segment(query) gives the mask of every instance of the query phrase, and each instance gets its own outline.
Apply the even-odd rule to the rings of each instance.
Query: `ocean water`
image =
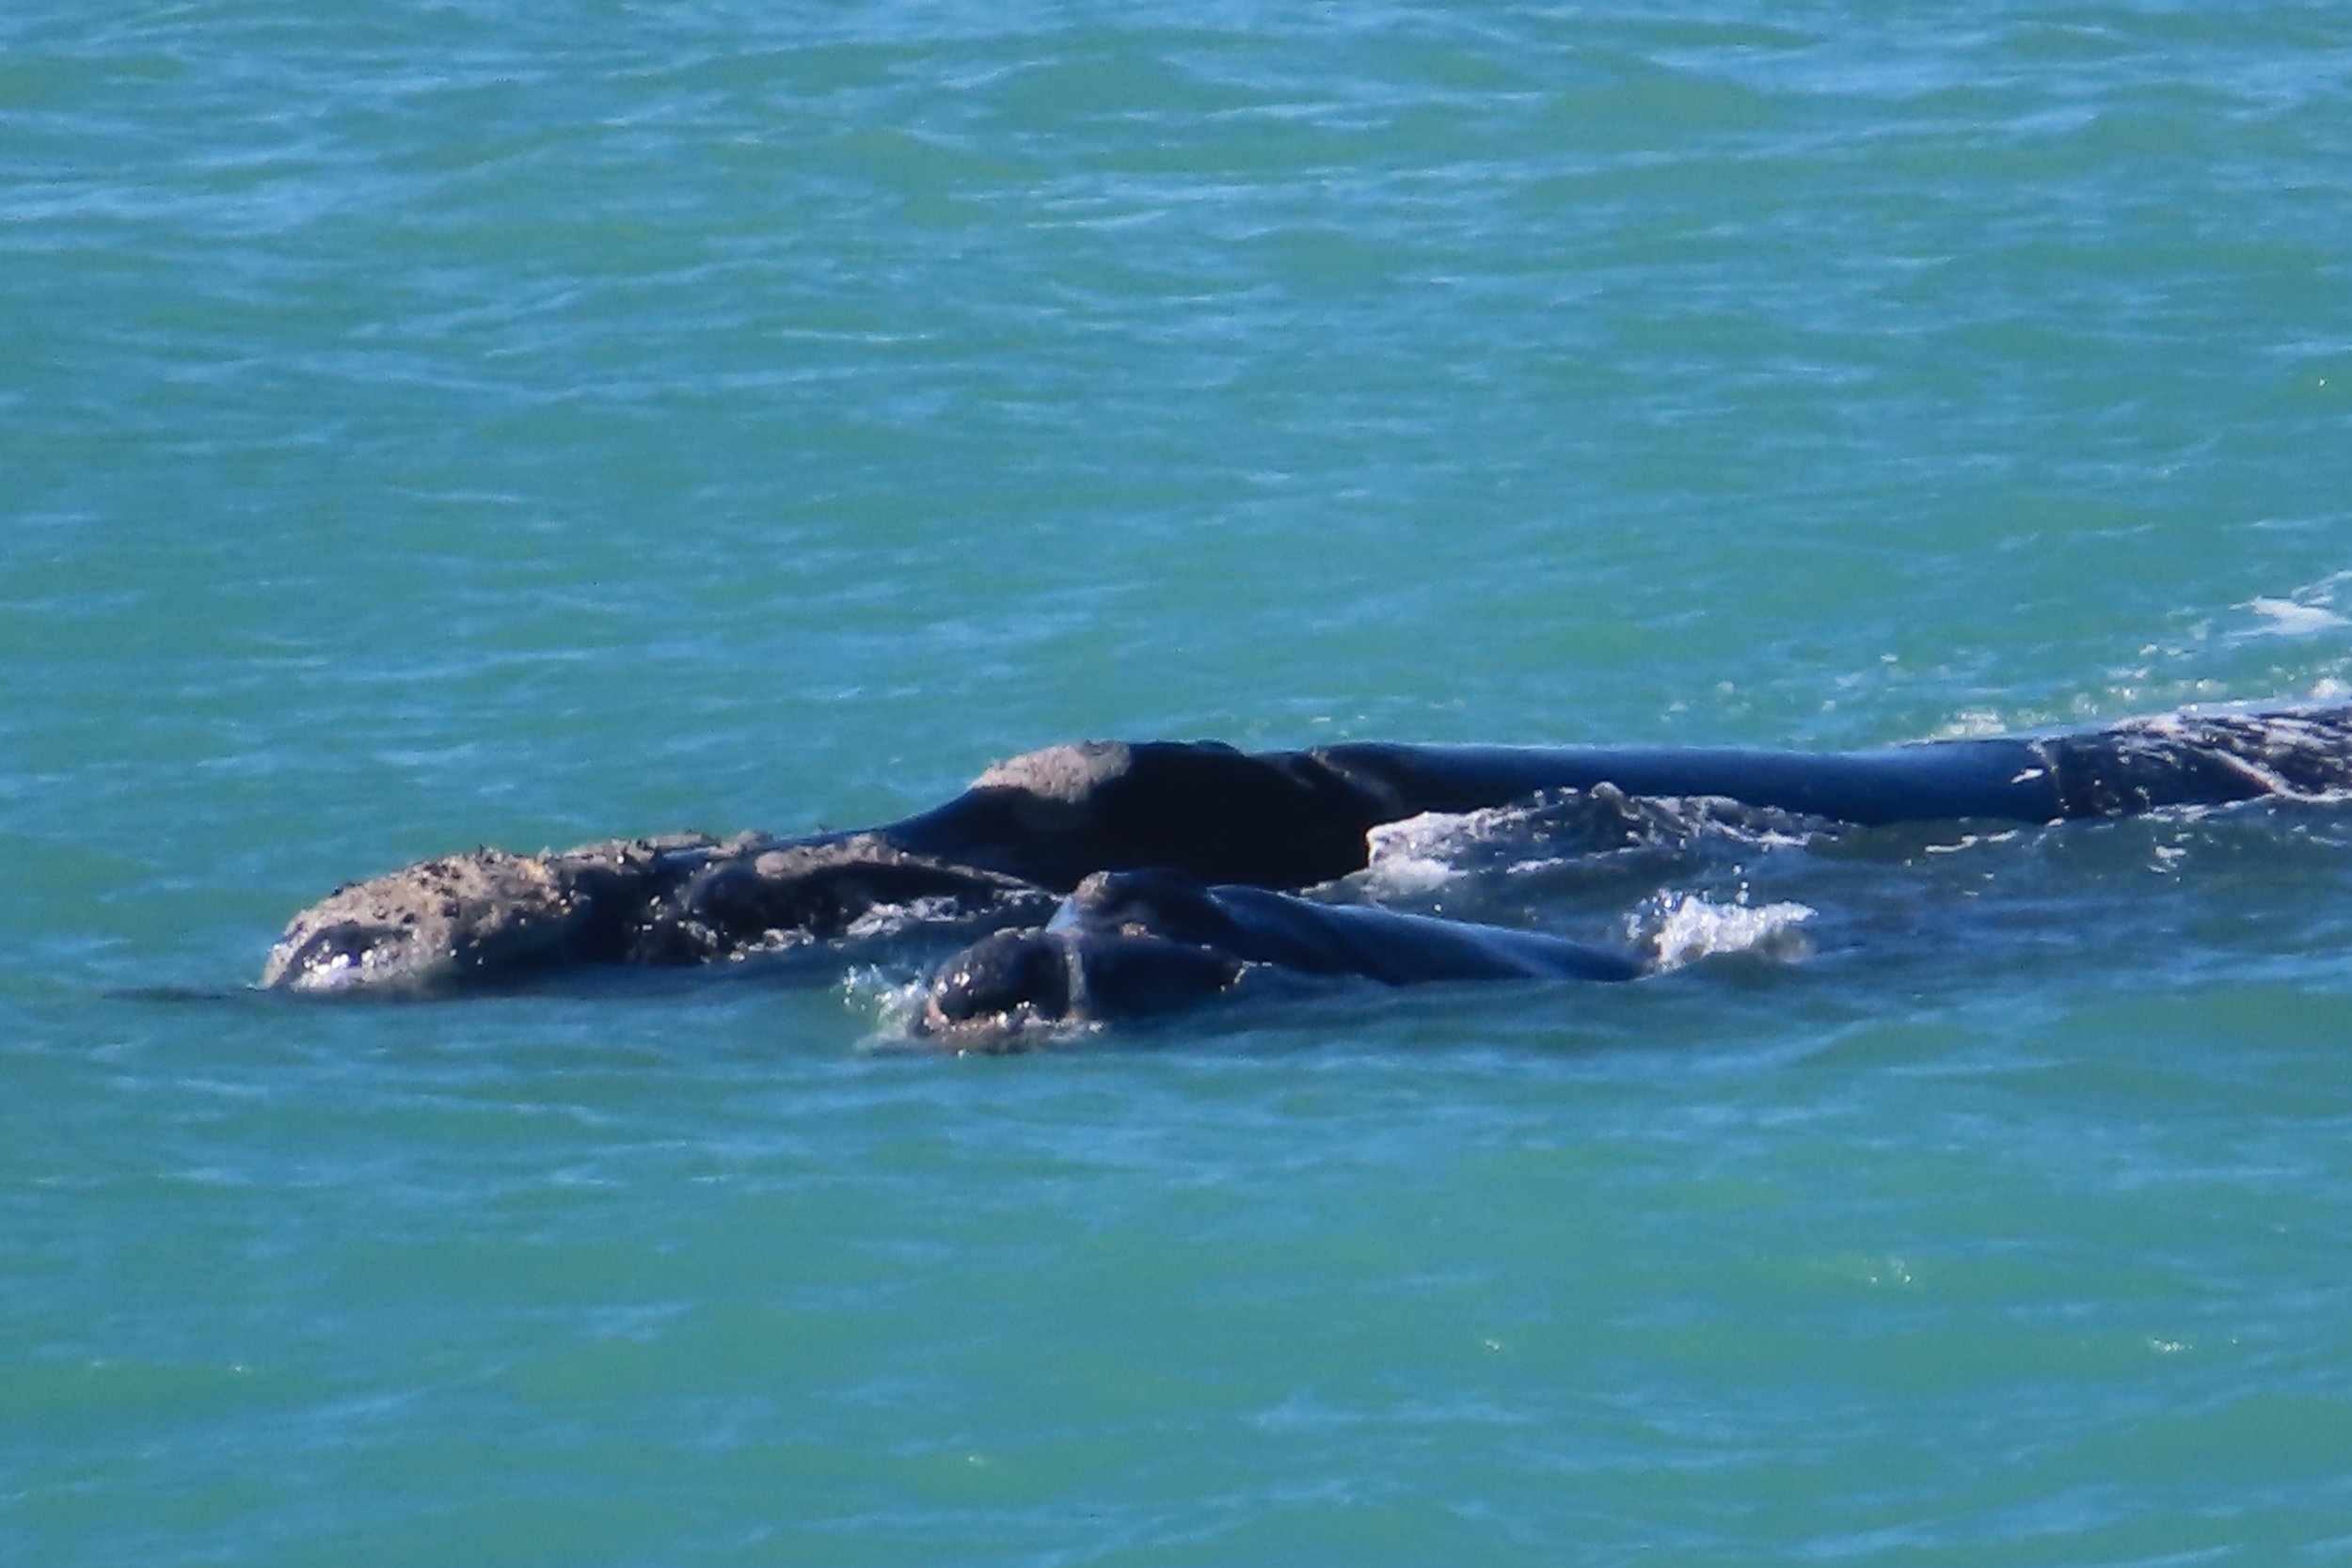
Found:
[[[1710,958],[1631,988],[1463,987],[1223,1009],[1010,1058],[939,1057],[893,1037],[887,974],[791,985],[755,973],[433,1005],[308,1006],[244,991],[284,919],[340,881],[481,842],[525,849],[627,832],[861,824],[930,805],[1004,755],[1077,736],[1871,745],[2352,689],[2352,16],[2334,5],[1531,6],[743,5],[15,0],[0,12],[0,1560],[29,1564],[2343,1563],[2352,1554],[2352,809],[2324,801],[2001,835],[1930,827],[1749,860],[1639,892],[1809,908],[1798,947]]]

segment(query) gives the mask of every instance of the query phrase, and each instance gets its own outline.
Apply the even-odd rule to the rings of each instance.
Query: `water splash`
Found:
[[[930,988],[924,976],[887,972],[877,966],[866,966],[850,970],[841,980],[843,1002],[851,1012],[866,1015],[871,1022],[866,1043],[885,1042],[901,1048],[914,1039],[914,1025],[922,1015]]]
[[[2259,617],[2259,624],[2238,634],[2243,637],[2305,637],[2349,624],[2344,617],[2324,605],[2277,597],[2256,597],[2242,606]]]
[[[1628,921],[1629,934],[1637,944],[1652,948],[1660,972],[1676,970],[1702,958],[1737,953],[1754,953],[1779,961],[1796,961],[1811,954],[1811,945],[1800,927],[1818,913],[1812,907],[1790,900],[1749,907],[1744,900],[1721,904],[1702,895],[1661,893],[1647,900]]]
[[[1375,899],[1425,895],[1458,877],[1485,872],[1521,875],[1641,852],[1686,852],[1715,845],[1742,851],[1804,846],[1836,830],[1826,820],[1711,797],[1634,797],[1604,783],[1589,790],[1547,791],[1531,801],[1459,814],[1427,813],[1371,829],[1365,891]]]

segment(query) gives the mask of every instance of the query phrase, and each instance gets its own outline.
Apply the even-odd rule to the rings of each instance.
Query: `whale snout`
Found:
[[[347,885],[294,917],[268,957],[261,980],[262,988],[321,994],[360,990],[399,994],[434,990],[515,972],[563,954],[593,913],[593,898],[583,895],[570,868],[548,859],[485,850],[423,863],[387,876]]]
[[[964,950],[943,968],[932,982],[919,1027],[921,1033],[947,1039],[967,1039],[984,1036],[1010,1036],[1022,1029],[1068,1020],[1073,1010],[1070,956],[1060,933],[1040,930],[996,932]]]
[[[950,959],[934,979],[916,1032],[961,1048],[1012,1049],[1025,1031],[1067,1024],[1144,1017],[1187,1006],[1230,989],[1247,965],[1226,952],[1145,934],[1055,925],[1042,929],[996,932]]]
[[[388,977],[412,973],[417,967],[415,927],[357,920],[333,921],[300,934],[291,932],[271,949],[260,983],[262,988],[311,992],[332,992],[381,983]]]

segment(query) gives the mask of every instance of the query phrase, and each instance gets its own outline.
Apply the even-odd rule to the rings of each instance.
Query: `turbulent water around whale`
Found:
[[[2098,726],[2202,704],[2342,704],[2352,692],[2351,26],[2326,7],[2002,4],[1869,13],[1720,0],[1664,12],[1512,4],[1298,11],[941,5],[87,5],[18,0],[0,21],[0,1560],[77,1564],[1825,1560],[1979,1565],[2331,1562],[2351,1540],[2352,817],[2340,800],[2283,798],[2088,822],[1679,830],[1593,856],[1517,811],[1384,824],[1339,896],[1686,955],[1641,983],[1336,987],[1149,1019],[1012,1057],[910,1050],[892,1009],[921,964],[764,961],[367,1007],[250,990],[286,919],[345,880],[491,844],[525,854],[635,833],[814,835],[929,810],[1006,757],[1083,736],[1220,737],[1248,752],[1375,742],[1781,746],[1817,752]]]

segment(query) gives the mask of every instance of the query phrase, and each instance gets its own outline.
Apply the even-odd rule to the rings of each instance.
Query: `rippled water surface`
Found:
[[[2238,700],[2344,698],[2352,674],[2352,20],[2333,6],[1760,7],[1137,8],[202,0],[157,8],[17,0],[0,22],[0,1557],[32,1563],[2340,1562],[2352,1555],[2352,809],[2322,802],[2000,835],[1923,827],[1718,863],[1684,892],[1810,907],[1805,955],[1721,957],[1629,988],[1460,987],[1227,1009],[1018,1058],[936,1058],[891,1037],[886,974],[811,986],[759,974],[427,1006],[305,1006],[243,990],[285,917],[341,880],[485,841],[526,849],[625,832],[858,824],[929,805],[1009,753],[1074,736],[1875,745]],[[1579,894],[1591,936],[1630,912],[1605,886]]]

